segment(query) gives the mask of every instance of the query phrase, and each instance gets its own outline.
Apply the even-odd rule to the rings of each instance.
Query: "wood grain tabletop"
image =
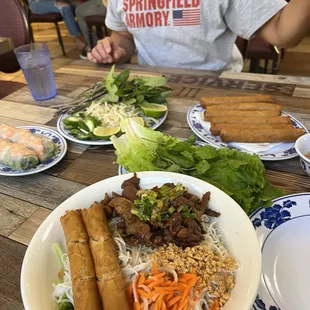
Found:
[[[21,177],[8,177],[0,176],[0,310],[17,310],[24,309],[21,298],[19,286],[21,265],[25,251],[34,233],[47,216],[62,202],[83,188],[93,183],[112,176],[117,175],[118,166],[113,163],[116,157],[112,146],[96,147],[89,147],[69,142],[68,151],[64,159],[54,167],[39,174]],[[244,95],[256,93],[273,95],[274,101],[283,105],[283,110],[288,112],[300,121],[310,130],[310,78],[227,72],[212,72],[193,70],[141,67],[134,65],[125,65],[117,67],[117,71],[126,67],[131,69],[131,74],[144,76],[165,75],[173,91],[168,100],[169,115],[166,121],[158,130],[175,137],[186,138],[192,133],[187,123],[186,118],[187,111],[193,106],[197,104],[201,96],[215,96]],[[14,126],[27,125],[42,125],[52,128],[56,128],[57,116],[55,116],[57,106],[68,102],[95,82],[101,80],[111,68],[107,66],[94,65],[87,61],[72,61],[71,63],[59,69],[55,73],[58,95],[53,99],[43,102],[36,102],[32,97],[27,86],[1,100],[0,124],[3,123]],[[298,157],[290,160],[270,162],[264,162],[268,179],[276,186],[283,187],[287,194],[310,191],[310,179],[300,166]]]

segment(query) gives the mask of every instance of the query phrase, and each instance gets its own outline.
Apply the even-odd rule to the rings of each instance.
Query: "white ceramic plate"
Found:
[[[257,293],[261,269],[261,255],[257,238],[252,223],[238,204],[226,194],[212,185],[192,177],[179,174],[164,172],[142,172],[137,174],[141,181],[141,188],[150,188],[157,185],[161,186],[167,182],[180,182],[188,188],[190,192],[200,197],[207,191],[211,191],[210,207],[221,213],[218,223],[226,237],[229,250],[239,263],[240,267],[236,276],[236,285],[232,292],[232,296],[225,306],[223,310],[249,310],[252,306]],[[52,295],[52,284],[57,278],[57,273],[59,268],[57,260],[52,250],[52,243],[59,242],[65,248],[64,236],[60,221],[60,217],[69,209],[88,208],[95,201],[101,201],[105,192],[110,193],[114,191],[121,194],[121,183],[134,174],[121,175],[103,180],[84,189],[67,199],[49,215],[36,232],[29,245],[24,258],[21,274],[21,292],[25,310],[56,310]]]
[[[91,140],[82,140],[78,139],[70,133],[70,131],[64,128],[63,120],[70,115],[67,113],[63,113],[59,118],[57,122],[57,128],[61,135],[70,141],[86,145],[94,145],[101,146],[106,145],[110,145],[113,143],[109,140],[95,140],[97,141]],[[154,130],[161,126],[166,119],[168,115],[168,108],[164,116],[158,119],[158,123],[154,124],[150,128]]]
[[[252,222],[257,234],[261,248],[262,256],[262,267],[261,282],[257,297],[254,304],[254,310],[310,310],[309,293],[310,266],[309,262],[310,252],[310,193],[301,193],[287,196],[275,199],[271,208],[265,209],[260,209],[251,215]]]
[[[38,164],[37,166],[31,169],[23,171],[15,170],[9,167],[0,164],[0,175],[9,176],[22,176],[34,174],[41,172],[50,168],[55,165],[65,156],[67,149],[67,145],[66,141],[60,134],[53,130],[48,128],[36,126],[20,126],[16,128],[26,129],[30,130],[34,134],[46,137],[52,140],[56,147],[56,152],[54,156],[43,163]]]
[[[199,103],[188,111],[187,117],[187,121],[189,125],[192,130],[199,138],[213,146],[217,148],[235,148],[241,151],[251,153],[255,153],[259,156],[261,160],[272,161],[284,160],[292,158],[299,156],[298,155],[294,147],[295,143],[274,143],[272,148],[264,151],[258,144],[250,143],[252,144],[247,143],[248,147],[255,148],[257,149],[257,151],[251,152],[251,151],[244,149],[242,143],[226,143],[221,141],[220,137],[212,136],[210,131],[206,127],[207,122],[202,121],[199,117],[205,110]],[[291,120],[292,124],[295,128],[302,128],[307,134],[308,132],[306,127],[291,115],[285,112],[282,112],[282,115],[289,116]],[[260,149],[263,151],[258,151]]]

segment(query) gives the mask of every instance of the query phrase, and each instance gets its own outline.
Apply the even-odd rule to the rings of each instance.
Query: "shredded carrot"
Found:
[[[138,302],[134,302],[134,310],[140,310],[140,303]]]
[[[210,308],[210,310],[219,310],[220,308],[219,300],[217,299],[216,299],[213,304]]]
[[[169,293],[171,294],[166,295],[164,299],[164,300],[166,303],[170,301],[170,300],[174,298],[174,294],[173,293]]]
[[[161,284],[164,282],[164,279],[161,278],[161,279],[155,281],[147,285],[149,288],[152,288]]]
[[[181,300],[183,298],[181,296],[177,296],[175,297],[168,302],[167,304],[168,308],[175,304],[177,302]]]
[[[133,294],[133,289],[132,284],[130,284],[127,289],[127,297],[129,301],[130,301]]]
[[[138,289],[139,296],[140,294],[141,296],[146,298],[149,299],[150,297],[150,295],[143,290],[142,289]]]
[[[153,261],[152,266],[152,271],[154,275],[157,275],[158,274],[158,270],[155,263]]]
[[[195,291],[195,286],[198,278],[194,273],[190,274],[185,274],[179,275],[179,279],[175,282],[170,275],[165,272],[159,273],[156,265],[153,262],[152,267],[152,271],[149,273],[139,273],[133,284],[129,285],[127,291],[129,301],[133,306],[134,310],[139,310],[144,308],[145,298],[148,303],[148,307],[157,310],[187,310],[188,308],[192,309],[199,294],[194,292],[195,299],[190,299],[189,295],[194,288]],[[134,298],[133,293],[134,288],[137,295],[138,301],[133,303]],[[211,308],[211,310],[219,310],[219,308]],[[144,287],[139,287],[140,284]],[[216,305],[215,301],[214,305]]]
[[[141,274],[140,275],[140,279],[139,277],[138,286],[140,284],[144,284],[145,280],[145,277],[143,273]]]

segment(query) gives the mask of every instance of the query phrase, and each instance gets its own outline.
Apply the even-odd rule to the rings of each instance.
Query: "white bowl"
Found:
[[[305,156],[308,153],[310,153],[310,133],[308,133],[298,138],[295,144],[295,148],[297,153],[298,153],[300,160],[301,167],[305,170],[305,171],[310,177],[310,159]]]
[[[256,234],[251,222],[245,213],[236,202],[221,190],[206,182],[189,176],[174,173],[162,172],[142,172],[137,175],[141,179],[140,184],[142,188],[150,188],[156,185],[160,186],[168,182],[181,182],[192,193],[200,197],[207,191],[211,191],[210,207],[221,213],[218,223],[226,237],[229,250],[237,260],[240,265],[236,275],[236,284],[231,297],[225,306],[223,310],[248,310],[252,307],[258,288],[261,270],[261,255],[260,248]],[[52,244],[57,241],[65,248],[65,239],[59,218],[69,209],[89,208],[94,201],[100,201],[103,197],[105,192],[109,193],[113,191],[121,193],[121,185],[123,181],[130,178],[133,174],[126,174],[103,180],[84,189],[72,196],[65,201],[51,213],[38,229],[30,243],[24,258],[21,274],[21,292],[25,310],[56,310],[56,305],[52,298],[52,283],[56,280],[59,267],[55,256],[52,250]]]

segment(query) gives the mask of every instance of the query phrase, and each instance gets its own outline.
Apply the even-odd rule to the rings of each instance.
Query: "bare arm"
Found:
[[[130,60],[133,55],[135,50],[135,46],[132,35],[128,32],[117,32],[113,31],[111,35],[111,40],[117,44],[126,51],[126,56],[120,61],[125,62],[126,62]]]
[[[291,0],[284,8],[269,21],[263,26],[258,30],[257,34],[267,41],[271,44],[282,48],[286,48],[293,47],[299,44],[300,42],[309,31],[310,29],[310,0]]]
[[[98,41],[97,46],[93,48],[93,49],[88,55],[89,60],[94,62],[105,63],[122,63],[126,62],[130,60],[135,50],[135,47],[132,35],[128,32],[117,32],[113,31],[110,37],[106,37],[102,40]]]

